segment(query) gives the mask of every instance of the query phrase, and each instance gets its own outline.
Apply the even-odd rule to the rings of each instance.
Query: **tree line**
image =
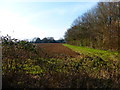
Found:
[[[65,40],[62,38],[61,38],[58,40],[56,40],[52,37],[46,37],[42,39],[38,38],[40,37],[36,37],[34,38],[29,42],[32,43],[65,43]]]
[[[120,22],[120,2],[98,2],[96,6],[93,8],[89,10],[81,16],[75,19],[70,28],[66,31],[65,36],[64,36],[67,43],[80,46],[84,46],[92,48],[107,50],[119,50],[119,42],[120,34],[119,36]]]
[[[12,37],[7,34],[6,36],[1,36],[1,37],[0,41],[1,39],[2,43],[7,44],[13,45],[12,44],[21,42],[24,43],[24,42],[27,43],[65,43],[65,40],[62,38],[61,38],[57,40],[56,40],[52,37],[46,37],[42,39],[38,38],[40,37],[35,37],[31,40],[25,39],[26,40],[21,40],[14,38],[10,38]]]

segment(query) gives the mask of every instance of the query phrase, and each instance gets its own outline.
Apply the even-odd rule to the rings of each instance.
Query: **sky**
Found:
[[[30,2],[26,1],[20,2],[12,1],[14,2],[9,2],[2,0],[4,1],[0,1],[0,29],[1,35],[5,35],[4,36],[8,34],[9,35],[13,38],[16,38],[21,40],[24,39],[31,39],[35,37],[40,37],[38,38],[42,39],[45,37],[54,37],[57,41],[57,39],[64,38],[64,35],[68,28],[70,28],[73,22],[77,17],[81,15],[95,6],[97,2],[42,2],[34,1]]]

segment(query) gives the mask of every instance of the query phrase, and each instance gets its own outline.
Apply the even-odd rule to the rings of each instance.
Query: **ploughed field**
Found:
[[[11,88],[9,87],[16,88],[120,88],[120,61],[117,53],[110,52],[93,49],[66,44],[52,43],[48,43],[32,44],[27,42],[21,41],[17,43],[3,43],[2,52],[3,56],[2,57],[2,82],[3,88]]]
[[[36,45],[38,50],[39,50],[39,53],[41,57],[50,58],[62,58],[60,59],[65,58],[77,58],[80,54],[66,47],[61,44],[57,43],[42,43],[38,44],[34,44]]]

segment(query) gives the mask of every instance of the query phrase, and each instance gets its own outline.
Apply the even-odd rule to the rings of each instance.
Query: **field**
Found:
[[[67,44],[62,44],[65,46],[69,48],[78,53],[81,53],[88,56],[92,57],[97,56],[104,60],[109,60],[118,61],[119,58],[120,60],[120,57],[118,51],[114,51],[114,52],[102,50],[90,48],[83,47],[75,46]]]
[[[80,2],[63,2],[59,1],[59,3],[49,2],[38,2],[42,0],[30,0],[33,2],[24,2],[25,0],[21,2],[15,2],[18,0],[13,0],[9,3],[3,2],[6,0],[1,0],[0,17],[0,59],[2,59],[1,63],[2,81],[2,89],[16,89],[21,88],[19,89],[27,90],[37,88],[51,89],[56,88],[70,88],[74,89],[79,88],[86,88],[87,90],[95,88],[108,89],[112,90],[117,88],[120,89],[120,28],[120,0],[104,0],[104,3],[102,0],[91,2],[91,0],[87,0]]]
[[[43,52],[40,52],[45,54],[43,56],[50,58],[74,58],[78,56],[80,54],[78,53],[77,53],[66,47],[61,44],[57,43],[53,43],[45,44],[47,43],[43,43],[39,44],[36,44],[38,48],[42,49]]]
[[[66,44],[50,43],[32,44],[25,42],[20,41],[22,42],[20,42],[16,44],[3,44],[3,88],[120,88],[120,62],[118,59],[118,55],[115,51],[114,54],[110,54],[106,51],[93,50],[81,47],[78,48],[78,47]]]

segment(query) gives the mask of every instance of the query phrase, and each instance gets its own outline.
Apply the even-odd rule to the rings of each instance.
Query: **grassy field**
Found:
[[[104,60],[114,60],[115,61],[119,59],[120,61],[120,57],[118,52],[113,52],[102,50],[90,48],[78,46],[75,46],[67,44],[62,44],[65,46],[71,49],[76,52],[80,53],[81,55],[81,53],[87,55],[91,57],[97,56],[103,59]]]

